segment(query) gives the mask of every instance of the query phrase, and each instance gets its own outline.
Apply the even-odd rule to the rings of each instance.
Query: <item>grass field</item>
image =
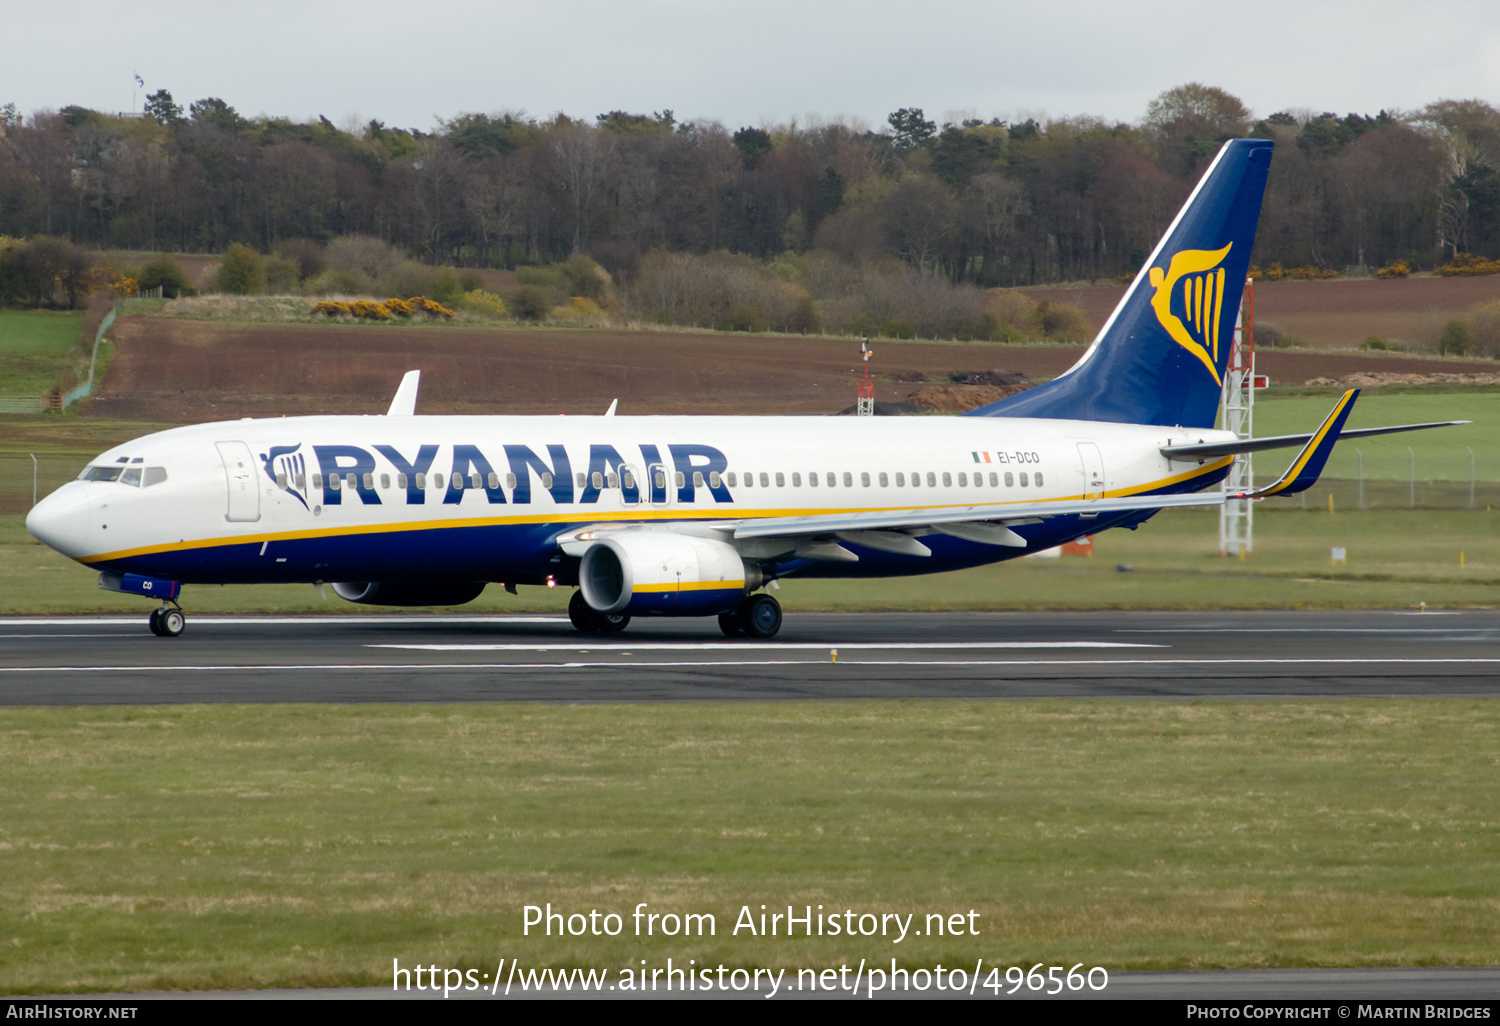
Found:
[[[1495,965],[1500,958],[1499,706],[1487,700],[1288,702],[1284,703],[898,702],[596,706],[155,707],[0,710],[0,946],[0,992],[388,984],[393,960],[492,971],[497,958],[611,969],[695,958],[710,965],[811,967],[897,958],[903,966],[1054,964],[1146,969],[1334,965]],[[979,938],[755,938],[730,932],[742,905],[906,913],[978,913]],[[628,914],[643,900],[654,912],[714,913],[718,932],[702,939],[521,936],[522,906]]]
[[[57,312],[0,310],[0,395],[42,395],[54,386],[63,373],[77,361],[79,336],[84,318],[83,312]]]
[[[1416,481],[1468,482],[1471,476],[1468,448],[1473,450],[1475,476],[1481,482],[1500,482],[1500,391],[1462,393],[1417,391],[1389,394],[1375,388],[1363,390],[1347,425],[1352,428],[1468,419],[1470,425],[1341,442],[1334,450],[1325,472],[1330,478],[1356,479],[1358,466],[1357,449],[1363,452],[1365,479],[1407,481],[1414,456]],[[1254,412],[1254,434],[1260,436],[1313,432],[1332,407],[1336,390],[1326,395],[1303,395],[1257,402]],[[1294,450],[1263,454],[1256,457],[1257,476],[1271,481],[1285,466]]]
[[[1494,508],[1500,506],[1500,393],[1374,395],[1358,407],[1364,425],[1472,418],[1474,425],[1364,441],[1367,512],[1359,512],[1349,444],[1335,451],[1326,479],[1304,496],[1268,501],[1257,508],[1255,553],[1244,561],[1219,558],[1215,511],[1178,511],[1160,514],[1136,532],[1108,531],[1097,537],[1092,559],[1021,560],[959,573],[873,582],[787,580],[777,596],[788,609],[1275,608],[1328,608],[1496,605],[1500,600],[1500,540]],[[0,418],[0,575],[13,584],[0,595],[0,613],[145,610],[145,603],[96,590],[94,575],[36,543],[24,531],[23,516],[31,501],[31,461],[24,453],[38,453],[40,495],[71,479],[99,450],[165,426],[53,416]],[[189,587],[184,600],[193,612],[361,610],[333,597],[325,603],[310,586]],[[1311,430],[1331,406],[1330,396],[1308,395],[1259,403],[1257,432],[1268,435]],[[473,611],[562,610],[569,592],[526,587],[517,599],[496,588],[465,608]],[[1446,479],[1417,481],[1417,509],[1407,509],[1407,444],[1413,447],[1419,466],[1450,475]],[[1271,480],[1291,454],[1277,452],[1260,457],[1260,481]],[[1476,508],[1469,511],[1466,444],[1476,450]],[[1328,562],[1334,546],[1347,549],[1347,561],[1336,568]]]
[[[1219,557],[1216,513],[1168,510],[1135,532],[1108,531],[1095,538],[1093,557],[1029,558],[954,573],[868,582],[788,579],[775,594],[789,612],[813,610],[906,610],[1165,608],[1310,608],[1490,607],[1500,604],[1500,511],[1377,510],[1331,514],[1315,509],[1307,512],[1291,509],[1257,515],[1255,554],[1244,560]],[[144,618],[150,602],[97,589],[96,574],[41,546],[25,532],[22,517],[0,517],[0,575],[9,585],[0,594],[0,615],[80,611],[138,613]],[[181,598],[188,612],[402,612],[348,604],[331,594],[325,602],[311,585],[188,586]],[[525,587],[514,598],[495,586],[461,609],[466,612],[563,611],[572,589]],[[1346,549],[1346,562],[1332,566],[1329,551],[1336,546]]]

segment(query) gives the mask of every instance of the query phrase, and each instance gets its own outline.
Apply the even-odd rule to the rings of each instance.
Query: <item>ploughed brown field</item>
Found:
[[[100,393],[85,406],[85,416],[177,423],[255,416],[384,413],[405,370],[423,370],[418,412],[433,414],[599,414],[617,397],[621,414],[831,414],[854,404],[860,345],[854,340],[733,334],[505,326],[490,329],[381,325],[256,325],[127,316],[110,332],[118,350]],[[878,401],[901,401],[921,386],[919,375],[941,383],[954,371],[1017,370],[1036,380],[1052,378],[1074,363],[1083,351],[1077,347],[878,341],[873,344]],[[1343,354],[1265,351],[1258,368],[1278,382],[1292,383],[1368,370],[1403,373],[1496,372],[1497,363],[1358,352]],[[987,397],[976,390],[974,406]]]
[[[1352,279],[1346,280],[1257,282],[1254,288],[1255,322],[1272,324],[1286,336],[1303,340],[1318,348],[1358,348],[1369,337],[1429,343],[1436,339],[1443,323],[1470,312],[1474,306],[1500,299],[1500,275],[1464,278]],[[1103,323],[1125,292],[1125,286],[1102,284],[1052,287],[1020,290],[1034,300],[1069,303],[1081,307],[1096,326]]]

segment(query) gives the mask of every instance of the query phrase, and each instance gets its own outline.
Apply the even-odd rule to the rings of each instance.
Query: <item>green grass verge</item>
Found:
[[[1494,965],[1500,958],[1499,706],[1488,700],[1363,700],[1283,703],[885,702],[596,706],[187,706],[0,710],[0,947],[0,992],[387,985],[393,960],[490,971],[500,955],[536,965],[620,968],[692,959],[708,965],[814,967],[895,957],[904,965],[1100,964],[1112,970],[1273,966]],[[756,938],[731,932],[741,906],[869,912],[978,913],[979,938]],[[701,938],[522,936],[523,905],[627,915],[643,900],[654,912],[714,913],[717,935]]]
[[[0,395],[42,395],[52,388],[65,371],[74,365],[78,358],[79,337],[84,317],[83,312],[54,312],[7,310],[0,309]]]
[[[1363,454],[1365,479],[1407,480],[1414,455],[1416,481],[1470,481],[1469,447],[1474,451],[1474,473],[1480,482],[1500,482],[1500,391],[1453,393],[1438,391],[1409,391],[1391,395],[1378,388],[1364,389],[1346,426],[1353,428],[1471,419],[1470,425],[1341,442],[1331,456],[1324,474],[1333,478],[1356,479],[1359,449]],[[1333,395],[1307,395],[1257,402],[1254,411],[1254,430],[1257,437],[1313,432],[1333,406]],[[1289,463],[1295,449],[1257,455],[1255,463],[1258,478],[1270,482]]]
[[[1500,511],[1389,510],[1334,514],[1287,509],[1257,515],[1255,553],[1244,561],[1217,555],[1217,515],[1206,511],[1165,511],[1136,532],[1110,531],[1095,537],[1093,557],[1028,558],[952,573],[871,581],[787,579],[775,594],[789,612],[819,610],[876,610],[1308,608],[1491,607],[1500,603]],[[0,595],[0,615],[104,611],[145,615],[149,602],[96,589],[96,575],[39,544],[25,532],[23,517],[0,517],[0,575],[8,584]],[[182,597],[189,612],[411,612],[352,605],[332,595],[325,602],[311,585],[189,586]],[[515,598],[494,586],[462,612],[564,611],[572,589],[524,587]],[[1335,567],[1329,559],[1333,546],[1346,548],[1346,562]]]

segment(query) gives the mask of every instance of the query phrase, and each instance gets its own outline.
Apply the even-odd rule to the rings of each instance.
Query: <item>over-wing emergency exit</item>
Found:
[[[1164,508],[1218,504],[1227,497],[1217,490],[1237,453],[1301,446],[1287,473],[1271,486],[1237,498],[1296,493],[1317,480],[1358,396],[1351,390],[1311,434],[1246,441],[1213,426],[1272,150],[1269,141],[1237,140],[1226,143],[1105,325],[1075,367],[1050,382],[956,418],[619,417],[417,416],[417,372],[404,378],[386,415],[245,419],[154,433],[108,451],[32,510],[26,526],[39,540],[100,573],[100,587],[160,599],[149,626],[161,636],[181,633],[183,585],[326,581],[352,602],[401,605],[457,604],[474,599],[489,584],[576,586],[569,613],[581,631],[619,631],[635,616],[716,616],[725,634],[771,638],[783,617],[767,586],[788,577],[879,577],[937,572],[1006,560],[1112,527],[1134,527]],[[1429,424],[1360,430],[1359,435],[1441,426]]]

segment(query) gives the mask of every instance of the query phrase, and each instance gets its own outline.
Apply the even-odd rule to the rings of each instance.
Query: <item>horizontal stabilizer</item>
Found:
[[[1159,451],[1169,459],[1200,460],[1304,445],[1316,436],[1312,434],[1298,434],[1238,440],[1230,442],[1166,446]],[[1465,425],[1471,421],[1437,422],[1345,430],[1340,433],[1339,440],[1368,437],[1441,427]]]

